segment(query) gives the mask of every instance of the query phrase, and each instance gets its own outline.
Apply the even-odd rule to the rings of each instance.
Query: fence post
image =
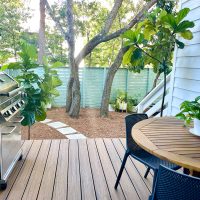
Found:
[[[129,70],[127,68],[126,71],[127,69],[126,74],[126,87],[125,91],[126,91],[128,97],[128,91],[129,77]]]
[[[107,73],[105,72],[107,72],[107,68],[106,67],[102,68],[104,69],[103,80],[103,90],[104,88],[105,82]]]
[[[149,88],[149,77],[150,73],[149,72],[149,68],[147,68],[147,79],[146,90],[146,94],[148,94]]]
[[[82,94],[83,104],[83,108],[87,107],[86,106],[85,92],[85,87],[86,89],[85,83],[86,69],[86,68],[84,65],[83,72],[82,85]]]

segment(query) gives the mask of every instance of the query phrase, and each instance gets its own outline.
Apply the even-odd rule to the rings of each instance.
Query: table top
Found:
[[[200,172],[200,137],[191,134],[188,128],[184,126],[184,122],[173,117],[166,117],[158,118],[151,118],[140,122],[135,125],[132,130],[132,136],[136,143],[144,149],[154,155],[158,157],[172,162],[183,167],[191,170]]]

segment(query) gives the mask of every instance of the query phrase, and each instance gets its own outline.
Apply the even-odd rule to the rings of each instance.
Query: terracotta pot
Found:
[[[194,121],[194,133],[199,135],[200,137],[200,120],[195,118]]]

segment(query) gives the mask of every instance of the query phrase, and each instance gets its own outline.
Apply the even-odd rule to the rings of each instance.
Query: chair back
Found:
[[[169,169],[163,166],[160,166],[159,169],[157,178],[152,198],[152,200],[200,200],[200,179],[198,178],[179,173],[171,169]]]
[[[136,123],[145,119],[148,119],[148,116],[145,114],[132,114],[130,115],[129,115],[125,117],[126,131],[126,139],[127,149],[129,150],[133,150],[137,149],[138,146],[133,139],[131,134],[132,130],[132,128]]]

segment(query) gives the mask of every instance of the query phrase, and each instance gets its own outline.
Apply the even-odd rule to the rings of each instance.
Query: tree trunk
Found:
[[[161,73],[159,71],[156,75],[155,79],[154,80],[152,90],[157,86],[157,84],[158,78],[159,78]]]
[[[28,140],[30,140],[30,134],[31,126],[28,126]]]
[[[100,116],[103,117],[108,117],[108,110],[109,102],[111,91],[111,89],[114,77],[117,71],[121,65],[124,53],[128,50],[128,47],[123,47],[125,48],[121,48],[115,60],[109,69],[106,78],[103,93],[102,98],[100,112]]]
[[[40,21],[39,36],[38,43],[39,47],[38,58],[38,62],[39,64],[43,64],[43,58],[45,55],[45,10],[46,0],[40,0]]]
[[[79,79],[78,66],[75,62],[74,54],[75,50],[75,37],[74,26],[73,7],[73,0],[67,0],[67,8],[66,6],[67,12],[66,11],[67,15],[68,35],[68,39],[69,51],[68,53],[70,70],[70,78],[68,83],[68,87],[66,107],[66,111],[69,112],[69,116],[73,118],[77,118],[79,116],[80,106],[81,95],[80,92],[80,84]]]

